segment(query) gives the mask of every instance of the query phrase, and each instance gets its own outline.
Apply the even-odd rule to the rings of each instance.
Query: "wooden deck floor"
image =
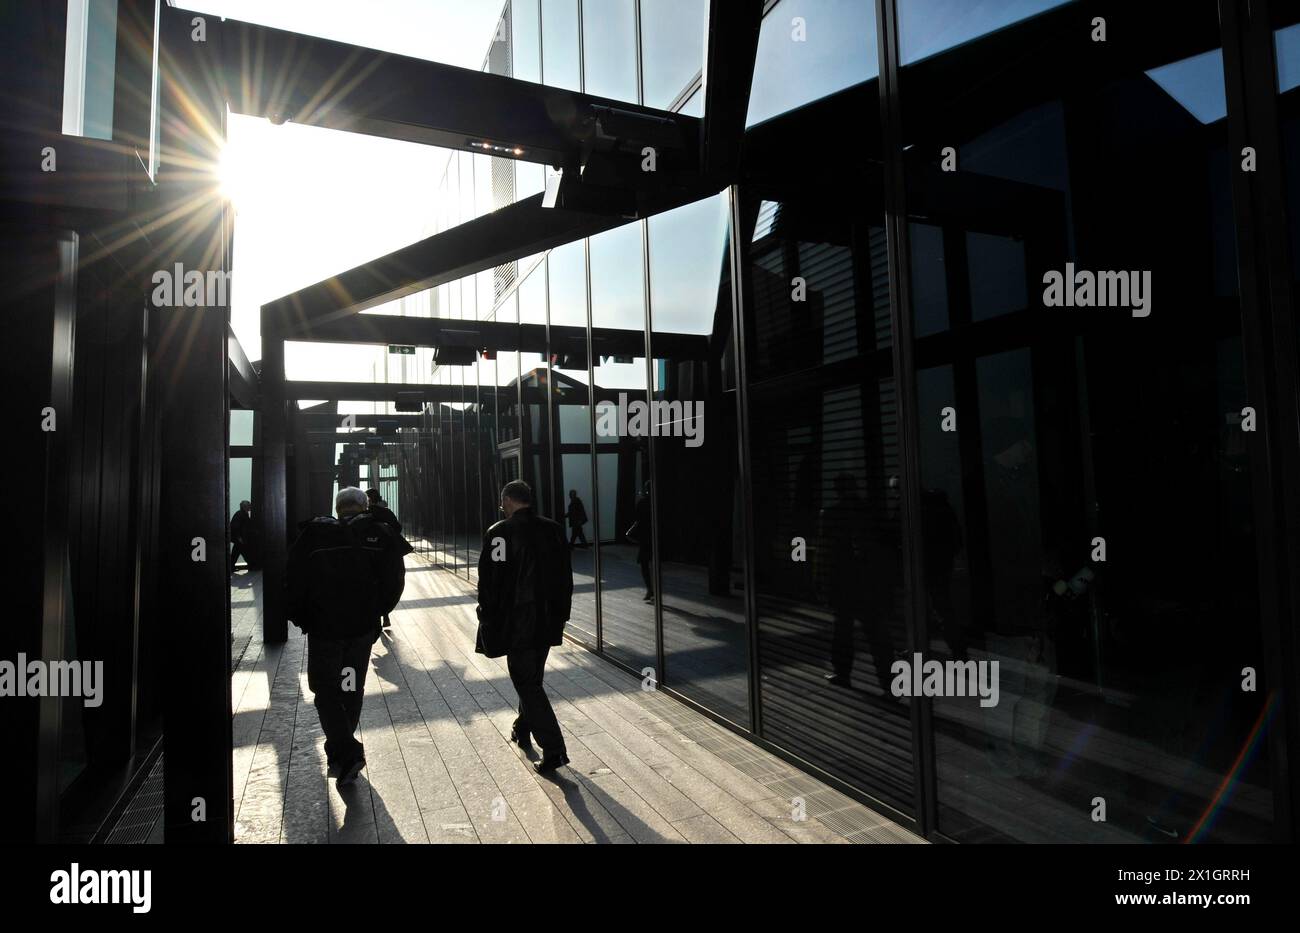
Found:
[[[373,648],[361,726],[369,766],[355,785],[340,792],[325,775],[323,737],[306,683],[305,640],[293,625],[286,645],[264,646],[260,639],[260,578],[240,573],[232,590],[236,842],[656,843],[667,842],[771,843],[920,842],[919,838],[666,696],[640,690],[640,681],[584,649],[567,644],[552,651],[545,681],[565,733],[571,764],[552,779],[536,776],[520,751],[507,740],[517,700],[501,660],[473,653],[473,594],[466,583],[411,556],[403,604],[392,614],[393,628]],[[793,794],[804,800],[806,818],[794,819]]]

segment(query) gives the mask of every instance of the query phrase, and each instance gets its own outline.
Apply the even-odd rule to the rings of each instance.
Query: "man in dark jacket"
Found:
[[[387,506],[386,501],[382,499],[378,489],[371,488],[366,491],[368,502],[368,510],[374,517],[387,525],[398,534],[402,533],[403,527],[397,517]]]
[[[634,526],[636,530],[637,560],[646,589],[643,601],[653,603],[655,598],[652,569],[653,549],[652,540],[651,485],[647,480],[640,495],[634,504]]]
[[[543,774],[568,763],[563,735],[543,686],[544,667],[550,648],[561,644],[564,627],[569,618],[573,585],[568,545],[561,525],[534,513],[531,488],[519,479],[504,486],[499,503],[507,518],[491,526],[484,535],[478,569],[478,616],[480,620],[476,650],[490,657],[506,656],[509,675],[519,697],[519,709],[510,738],[528,753],[532,748],[530,734],[542,746],[542,757],[533,767]]]
[[[580,538],[582,547],[589,547],[585,532],[585,525],[589,521],[583,501],[579,498],[576,490],[570,490],[568,507],[565,514],[570,529],[569,546],[576,546]]]
[[[402,532],[402,525],[393,512],[387,507],[387,503],[381,497],[379,490],[375,488],[368,488],[366,492],[368,503],[368,512],[377,520],[383,523],[400,536]],[[390,614],[385,613],[382,617],[382,628],[391,628]]]
[[[231,550],[228,565],[228,576],[234,573],[238,557],[242,554],[252,569],[249,548],[252,529],[251,502],[247,500],[242,500],[239,509],[231,519],[229,523],[231,543]]]
[[[288,556],[286,579],[287,615],[308,636],[308,681],[326,739],[325,748],[330,770],[342,787],[353,783],[365,764],[363,744],[354,737],[359,721],[371,647],[378,636],[381,616],[393,610],[404,588],[404,555],[412,550],[405,540],[366,511],[367,498],[359,488],[349,487],[339,491],[336,500],[337,519],[325,515],[305,523]]]

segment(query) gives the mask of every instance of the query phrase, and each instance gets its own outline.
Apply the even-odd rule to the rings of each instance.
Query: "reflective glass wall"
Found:
[[[1267,742],[1260,741],[1270,684],[1243,690],[1243,668],[1263,669],[1251,473],[1252,444],[1230,176],[1238,157],[1230,153],[1218,11],[1215,2],[1186,2],[1169,18],[1157,4],[1128,6],[1097,25],[1073,4],[1018,4],[1018,18],[933,0],[899,0],[916,385],[923,585],[914,593],[927,624],[926,655],[1000,666],[1000,699],[987,709],[974,698],[938,698],[932,703],[939,831],[958,840],[1048,842],[1262,841],[1268,839],[1275,814]]]
[[[904,822],[953,841],[1265,841],[1283,836],[1270,744],[1285,742],[1266,656],[1269,610],[1261,598],[1259,449],[1249,419],[1258,406],[1243,322],[1256,312],[1240,289],[1242,261],[1222,34],[1215,2],[1144,6],[1111,15],[1104,40],[1081,4],[1054,0],[999,5],[897,0],[900,138],[883,139],[875,4],[782,0],[769,5],[758,45],[741,183],[717,195],[435,290],[432,314],[535,325],[522,348],[431,371],[442,399],[425,413],[428,537],[443,564],[468,578],[502,483],[523,477],[572,545],[576,592],[569,631],[577,640]],[[703,2],[608,4],[517,0],[506,11],[516,76],[700,114]],[[1277,94],[1292,245],[1300,247],[1294,92],[1295,15],[1274,16]],[[453,158],[454,223],[541,188],[531,166],[515,165],[506,188],[479,185],[480,164]],[[919,655],[959,671],[997,671],[995,695],[916,698],[898,685]],[[836,157],[806,145],[835,126]],[[886,197],[891,165],[903,183]]]

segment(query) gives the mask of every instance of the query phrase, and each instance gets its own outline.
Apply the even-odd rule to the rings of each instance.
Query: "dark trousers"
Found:
[[[314,703],[326,738],[325,751],[330,765],[344,765],[364,756],[363,745],[353,736],[359,723],[371,647],[375,639],[374,633],[349,638],[331,639],[308,635],[308,684],[314,695]]]
[[[842,604],[834,608],[832,636],[832,665],[834,673],[846,679],[850,677],[854,666],[855,642],[855,630],[859,621],[866,632],[879,687],[888,694],[893,678],[890,670],[894,660],[892,641],[888,629],[888,620],[884,612],[862,605]]]
[[[569,543],[574,546],[580,538],[582,546],[588,546],[589,543],[585,535],[584,526],[580,525],[571,526]]]
[[[235,570],[237,560],[239,556],[245,556],[247,562],[247,555],[241,555],[241,545],[237,542],[232,544],[228,567],[228,575],[232,575]]]
[[[651,563],[652,563],[652,554],[648,549],[643,553],[638,553],[638,563],[640,568],[643,581],[645,585],[647,594],[653,595],[654,591]]]
[[[545,754],[555,755],[565,753],[565,743],[556,717],[543,685],[544,668],[550,648],[531,649],[513,650],[507,654],[507,666],[511,681],[519,697],[519,709],[515,724],[517,730],[530,732]]]

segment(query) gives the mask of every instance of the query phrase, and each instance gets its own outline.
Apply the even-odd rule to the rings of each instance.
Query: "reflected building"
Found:
[[[897,0],[900,139],[888,139],[879,120],[877,26],[873,4],[784,0],[767,4],[750,94],[742,184],[711,197],[493,271],[493,312],[549,326],[549,349],[478,375],[496,413],[496,431],[454,433],[486,408],[426,412],[436,457],[470,457],[462,470],[496,486],[519,475],[540,490],[543,512],[563,522],[571,489],[586,503],[592,549],[575,551],[574,639],[899,819],[956,841],[1261,841],[1275,837],[1279,801],[1266,728],[1277,729],[1278,684],[1242,692],[1242,667],[1266,664],[1250,447],[1239,426],[1251,393],[1243,330],[1220,32],[1213,3],[1187,6],[1175,28],[1156,11],[1122,14],[1109,24],[1145,38],[1102,60],[1078,3],[973,5]],[[689,114],[701,114],[702,2],[583,4],[513,0],[489,70]],[[913,655],[1000,665],[1001,701],[989,710],[970,698],[935,698],[923,713],[891,690],[893,664]],[[1155,313],[1047,309],[1040,282],[1067,262],[1097,270],[1147,270]],[[706,442],[694,449],[675,437],[598,437],[598,407],[620,399],[702,402]],[[544,169],[522,163],[491,170],[497,207],[544,189]],[[447,565],[473,580],[472,542],[446,523],[429,526]],[[890,228],[888,146],[900,145],[907,222]],[[1281,83],[1298,46],[1282,23],[1277,44]],[[1107,822],[1093,821],[1087,802],[1100,795],[1112,807]],[[445,477],[429,495],[457,501],[459,487]],[[840,156],[795,141],[829,136]],[[889,278],[898,256],[906,260],[907,288]],[[807,35],[792,41],[794,16],[804,17]]]

